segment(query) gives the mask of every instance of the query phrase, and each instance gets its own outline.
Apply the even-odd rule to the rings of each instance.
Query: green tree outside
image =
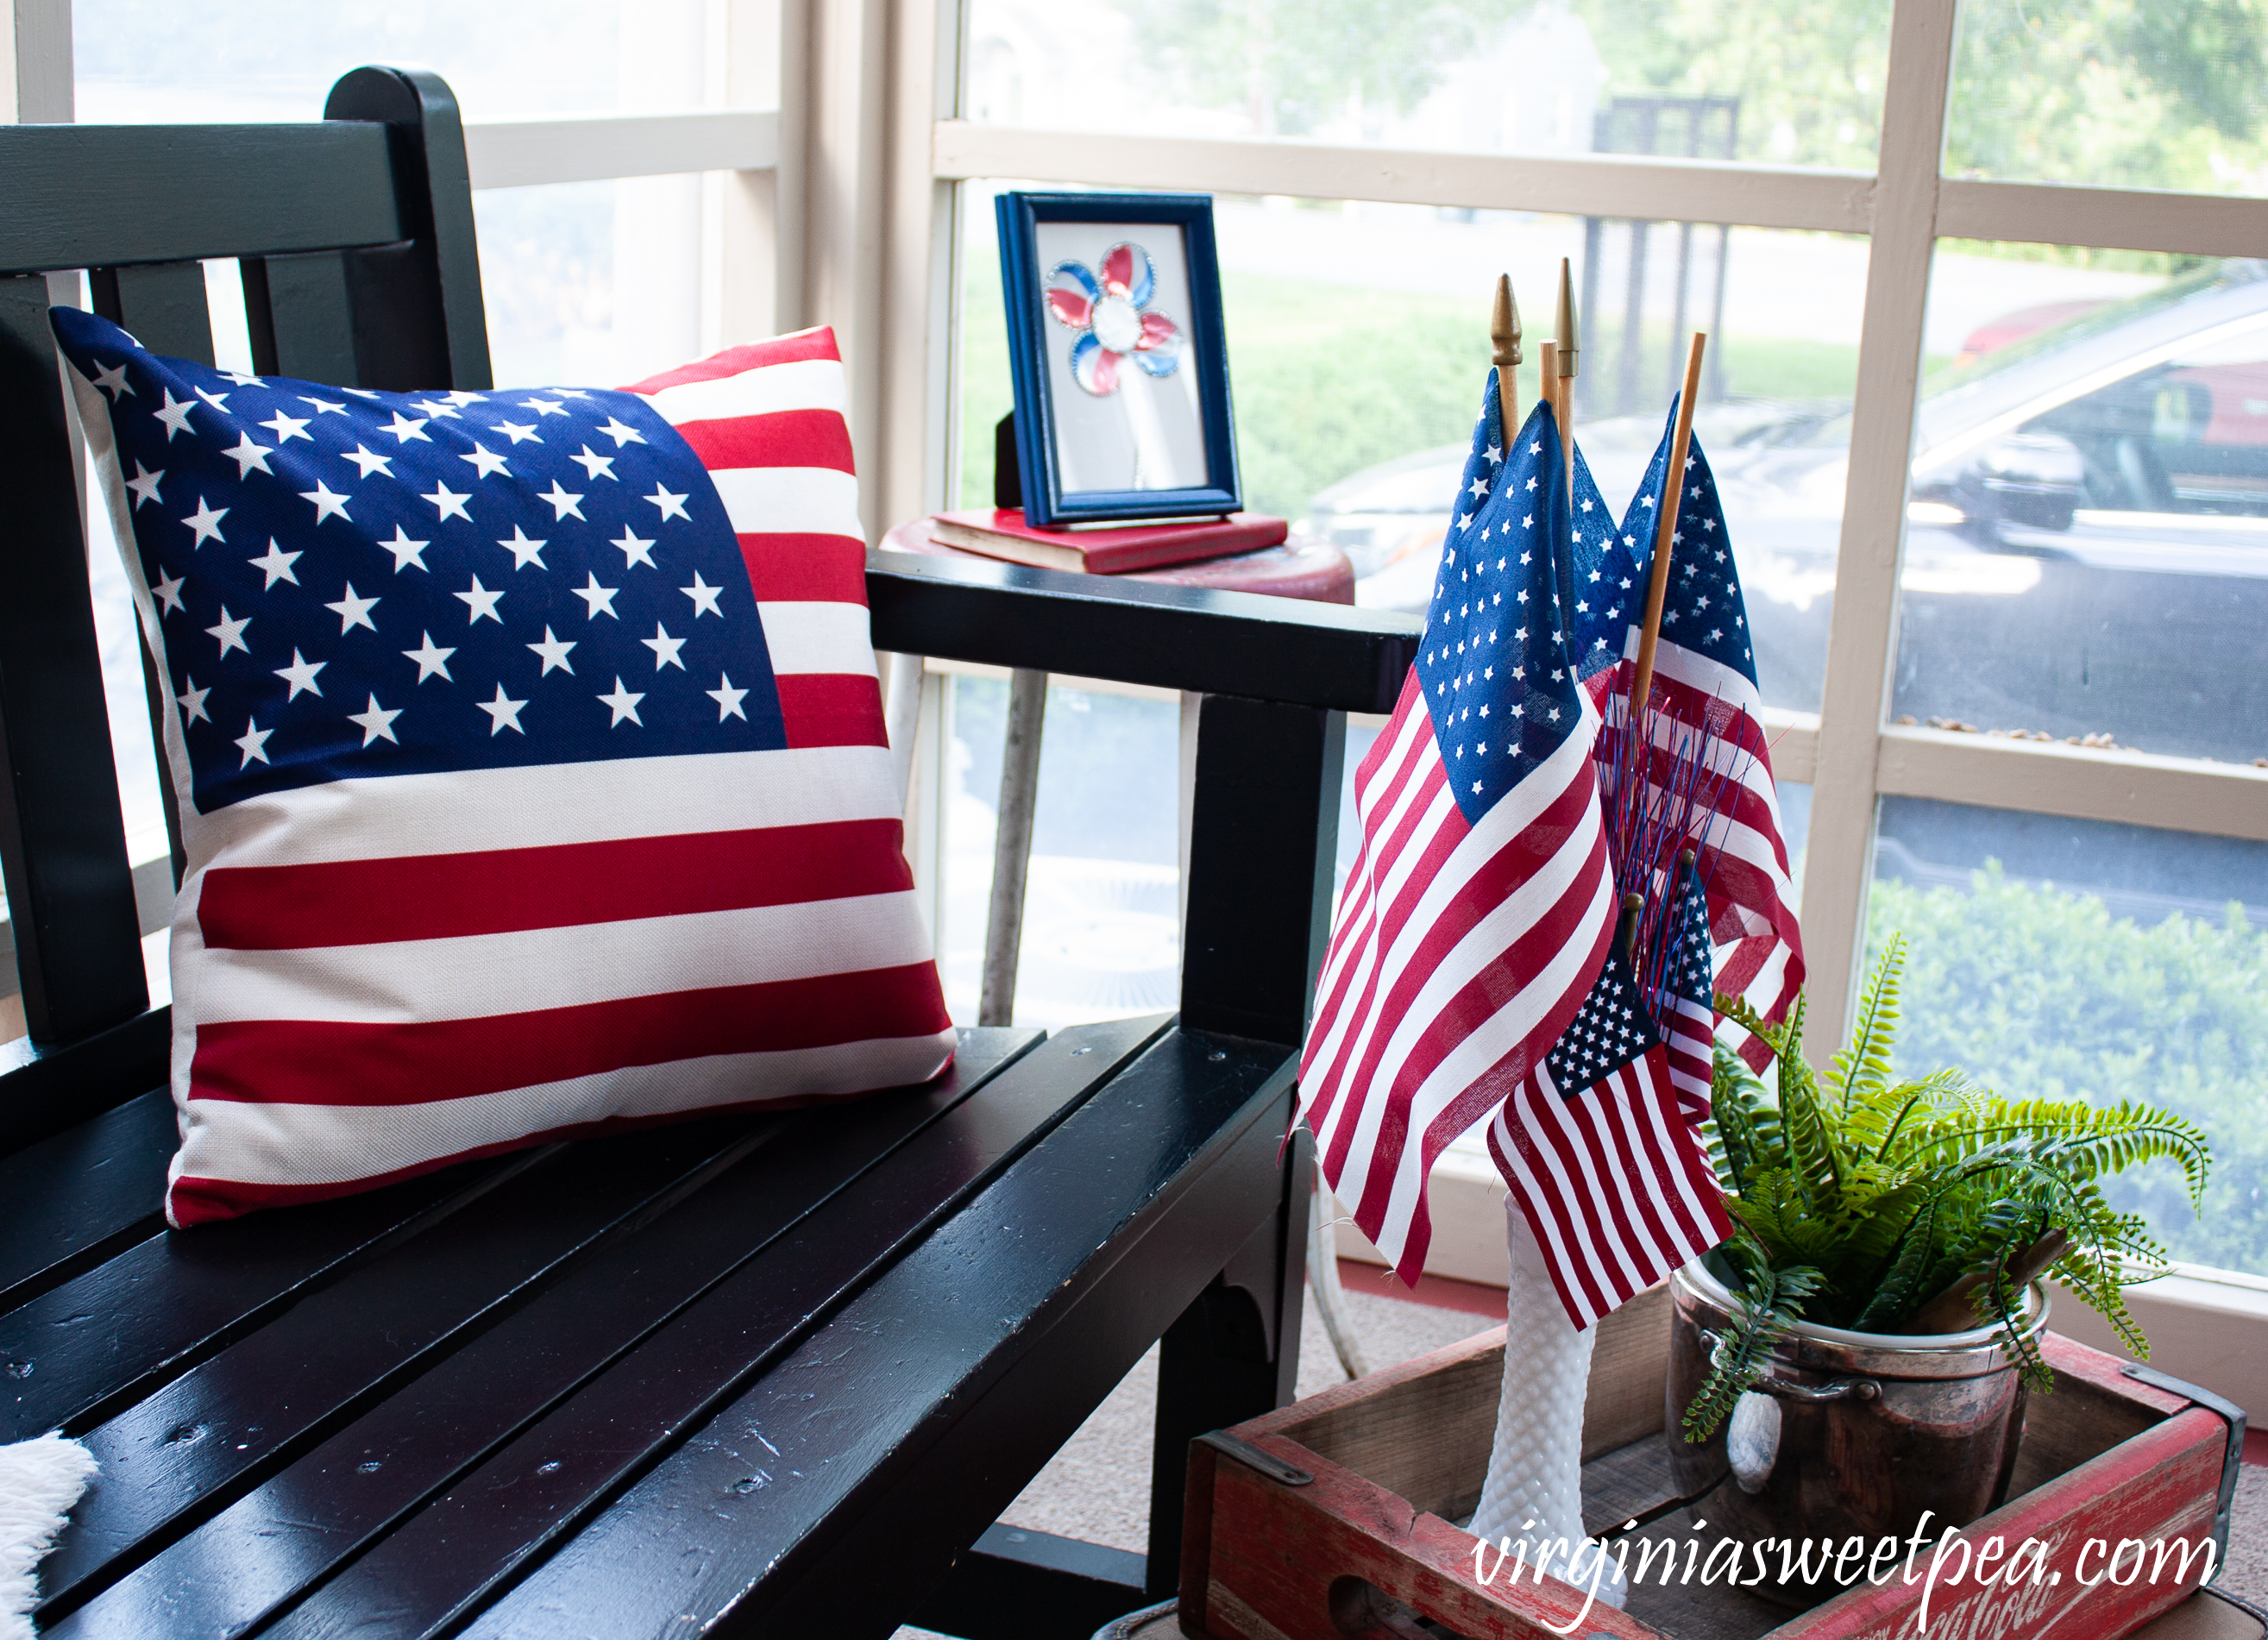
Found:
[[[1944,163],[1949,174],[2211,192],[2268,192],[2268,0],[1970,0],[1963,6]],[[1714,94],[1741,98],[1741,158],[1871,171],[1878,151],[1889,51],[1890,0],[1567,0],[1588,28],[1609,73],[1602,94]],[[1302,136],[1327,119],[1410,112],[1439,82],[1442,70],[1536,8],[1524,0],[1440,0],[1418,9],[1394,0],[1164,0],[1142,8],[1134,33],[1148,55],[1130,68],[1176,103],[1242,111],[1261,135]]]

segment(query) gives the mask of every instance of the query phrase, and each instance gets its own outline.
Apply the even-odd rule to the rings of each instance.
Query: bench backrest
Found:
[[[29,1037],[0,1075],[0,1154],[163,1082],[169,1020],[149,1003],[88,584],[79,482],[48,309],[50,274],[88,272],[93,306],[159,354],[214,361],[202,259],[239,258],[254,371],[374,389],[484,389],[491,385],[465,146],[455,99],[438,76],[364,67],[335,85],[321,124],[181,127],[0,126],[0,469],[11,510],[0,556],[0,847]],[[161,780],[179,874],[180,834],[170,783]]]

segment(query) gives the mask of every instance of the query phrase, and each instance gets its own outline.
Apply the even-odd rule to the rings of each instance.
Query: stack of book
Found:
[[[992,557],[1046,568],[1099,574],[1116,574],[1223,557],[1281,545],[1288,537],[1288,524],[1284,518],[1241,512],[1213,519],[1156,521],[1040,530],[1027,524],[1021,509],[980,509],[940,513],[932,518],[932,534],[939,544]]]

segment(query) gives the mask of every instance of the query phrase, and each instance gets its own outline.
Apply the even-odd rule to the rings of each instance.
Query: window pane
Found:
[[[688,108],[716,101],[722,77],[705,51],[707,9],[703,0],[495,0],[471,8],[425,0],[313,6],[269,0],[243,0],[216,11],[146,0],[77,0],[74,10],[77,119],[88,122],[310,121],[320,117],[328,88],[346,70],[369,62],[435,68],[449,82],[468,121],[566,113]],[[700,354],[703,179],[686,175],[479,191],[475,205],[493,365],[499,386],[563,382],[620,385],[684,362]],[[216,303],[217,340],[225,349],[243,323]]]
[[[1765,702],[1801,710],[1818,706],[1841,518],[1844,452],[1814,438],[1821,426],[1841,426],[1852,398],[1867,261],[1865,240],[1830,235],[1656,224],[1634,281],[1629,224],[1500,212],[1455,212],[1410,206],[1220,197],[1215,205],[1241,467],[1248,507],[1290,518],[1344,547],[1356,563],[1359,603],[1423,613],[1489,364],[1488,306],[1500,269],[1526,279],[1529,348],[1548,331],[1558,257],[1573,258],[1585,321],[1577,435],[1612,507],[1625,505],[1658,442],[1684,348],[1671,336],[1695,327],[1713,333],[1697,430],[1714,467],[1739,555]],[[960,504],[985,505],[991,494],[992,425],[1012,407],[991,196],[1000,184],[965,187]],[[1537,379],[1534,362],[1522,369],[1523,391],[1532,395]]]
[[[702,177],[681,175],[479,191],[474,198],[493,369],[498,386],[536,386],[553,382],[620,386],[684,363],[701,354]]]
[[[1160,135],[1285,137],[1480,152],[1634,152],[1872,169],[1877,150],[1890,9],[1888,0],[1760,0],[1737,7],[1694,6],[1672,0],[1588,0],[1532,9],[1496,0],[1448,0],[1416,17],[1392,0],[1319,8],[1275,0],[972,0],[968,28],[968,117],[987,122]]]
[[[366,63],[436,69],[451,84],[468,120],[689,105],[702,101],[703,0],[486,0],[475,6],[436,0],[358,0],[313,5],[300,0],[234,0],[224,8],[183,6],[168,0],[75,0],[72,9],[77,118],[84,122],[310,120],[319,118],[328,88],[342,72]]]
[[[1904,1075],[1955,1064],[2004,1097],[2145,1101],[2170,1108],[2204,1126],[2216,1153],[2205,1215],[2192,1214],[2169,1163],[2136,1170],[2105,1186],[2114,1207],[2142,1213],[2176,1259],[2268,1275],[2268,844],[1894,798],[1881,802],[1868,942],[1876,953],[1895,930],[1911,945],[1896,1059]]]
[[[1085,1020],[1169,1011],[1178,1004],[1179,926],[1178,824],[1179,704],[1173,702],[1051,687],[1042,732],[1041,770],[1020,955],[1015,1023],[1051,1029]],[[946,864],[939,956],[949,1011],[957,1023],[975,1024],[980,992],[1006,719],[1007,686],[1004,680],[953,678],[951,763],[945,813]]]
[[[1949,103],[1945,169],[1951,175],[2243,195],[2268,192],[2268,150],[2263,143],[2263,114],[2268,107],[2268,47],[2255,13],[2242,5],[2174,4],[2042,5],[2013,0],[1976,0],[1961,7],[1961,31]]]
[[[1901,719],[2248,762],[2268,753],[2268,679],[2243,662],[2268,626],[2268,265],[2233,261],[2169,269],[2161,259],[2123,258],[2124,266],[2040,261],[2032,247],[1985,246],[1938,256],[1931,292],[1932,313],[1968,327],[1956,344],[1960,364],[1933,374],[1924,389],[1907,539],[1895,710]]]

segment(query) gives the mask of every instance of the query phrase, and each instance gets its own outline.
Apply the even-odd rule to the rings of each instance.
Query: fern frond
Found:
[[[1844,1163],[1836,1133],[1818,1099],[1814,1075],[1800,1056],[1791,1054],[1778,1060],[1778,1100],[1790,1155],[1809,1187],[1816,1207],[1826,1213],[1842,1209]],[[1800,1022],[1800,1003],[1790,1023]]]
[[[2138,1215],[2112,1210],[2101,1182],[2135,1164],[2169,1160],[2181,1169],[2191,1205],[2201,1205],[2212,1158],[2206,1134],[2192,1121],[2139,1104],[2001,1098],[1950,1069],[1901,1081],[1892,1067],[1907,948],[1895,937],[1870,973],[1852,1038],[1822,1074],[1801,1054],[1806,1007],[1800,996],[1784,1024],[1766,1020],[1741,997],[1718,993],[1716,1011],[1763,1043],[1777,1063],[1771,1089],[1720,1043],[1712,1063],[1713,1119],[1704,1132],[1737,1232],[1727,1247],[1739,1313],[1713,1353],[1705,1383],[1682,1420],[1690,1439],[1706,1438],[1749,1387],[1771,1347],[1797,1319],[1892,1333],[1963,1277],[2029,1385],[2044,1391],[2052,1382],[2036,1342],[2021,1330],[2028,1261],[2044,1233],[2058,1230],[2069,1242],[2051,1272],[2074,1297],[2102,1314],[2123,1345],[2144,1357],[2148,1348],[2125,1303],[2124,1288],[2165,1269],[2167,1256]]]
[[[1904,935],[1894,933],[1868,979],[1859,1003],[1858,1016],[1852,1041],[1834,1055],[1830,1069],[1822,1080],[1841,1096],[1844,1111],[1849,1114],[1855,1099],[1861,1103],[1888,1088],[1892,1076],[1891,1057],[1898,1017],[1904,957]]]
[[[1803,1305],[1823,1279],[1816,1269],[1800,1266],[1775,1269],[1763,1251],[1737,1237],[1724,1248],[1740,1268],[1740,1279],[1733,1291],[1734,1313],[1729,1331],[1719,1338],[1712,1353],[1710,1373],[1681,1419],[1684,1438],[1695,1445],[1709,1440],[1754,1382],[1771,1349],[1801,1317]]]
[[[1844,1112],[1839,1122],[1846,1147],[1855,1155],[1889,1166],[1904,1160],[1914,1123],[1950,1117],[1965,1108],[1975,1091],[1962,1071],[1945,1069],[1919,1078],[1867,1087]]]
[[[1730,1019],[1764,1042],[1775,1058],[1783,1057],[1789,1050],[1789,1039],[1786,1027],[1767,1022],[1743,997],[1720,991],[1714,994],[1712,1005],[1717,1013]]]
[[[1931,1263],[1940,1197],[1934,1192],[1922,1197],[1872,1296],[1851,1325],[1858,1331],[1885,1331],[1911,1311],[1927,1295],[1922,1285]]]
[[[1986,1099],[1972,1109],[1924,1122],[1911,1132],[1904,1153],[1916,1166],[1948,1165],[2013,1144],[2025,1145],[2040,1159],[2075,1180],[2090,1180],[2152,1159],[2172,1159],[2181,1168],[2192,1205],[2200,1210],[2211,1159],[2208,1137],[2198,1125],[2172,1114],[2124,1102],[2103,1109],[2073,1101]]]

